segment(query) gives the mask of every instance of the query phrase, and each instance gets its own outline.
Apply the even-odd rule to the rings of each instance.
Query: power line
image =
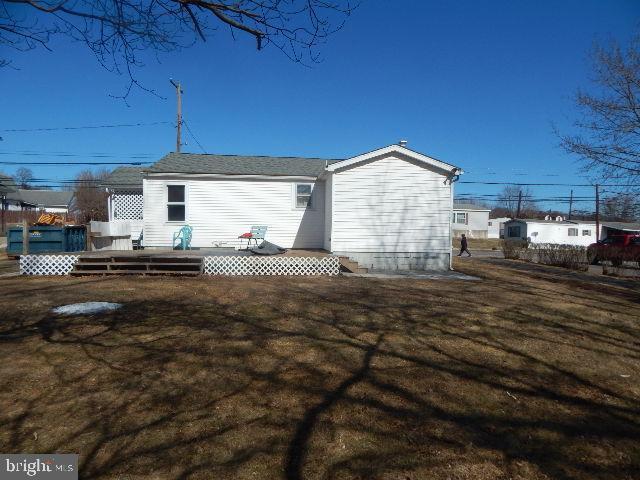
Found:
[[[31,128],[23,129],[0,129],[0,132],[22,133],[25,132],[43,132],[56,131],[79,130],[90,129],[113,128],[135,127],[146,126],[152,126],[164,124],[170,124],[173,122],[165,121],[160,121],[158,122],[126,124],[117,124],[95,125],[74,126],[68,127]]]
[[[137,159],[158,158],[159,154],[121,154],[99,153],[83,153],[61,152],[48,152],[26,151],[19,151],[15,152],[5,151],[0,151],[0,155],[21,156],[36,156],[59,157],[107,158],[126,158]]]
[[[506,182],[494,182],[472,181],[459,181],[455,183],[462,184],[470,184],[493,185],[501,185],[524,186],[549,186],[582,187],[589,187],[593,188],[596,184],[581,184],[559,183],[528,183]],[[640,187],[640,184],[600,184],[600,186],[607,187]]]
[[[207,154],[206,150],[204,149],[191,130],[187,121],[183,119],[182,122],[186,127],[188,132],[196,143],[200,148],[204,154]]]
[[[50,165],[63,165],[67,166],[78,165],[125,165],[142,166],[140,165],[155,163],[151,161],[143,162],[58,162],[60,161],[52,162],[22,162],[0,161],[0,165],[39,165],[43,166]]]

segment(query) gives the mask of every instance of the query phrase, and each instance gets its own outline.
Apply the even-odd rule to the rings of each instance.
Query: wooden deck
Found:
[[[149,258],[153,259],[162,258],[201,258],[207,256],[248,256],[253,255],[250,251],[221,248],[213,248],[209,249],[187,250],[156,249],[130,250],[121,251],[111,250],[74,252],[73,254],[78,255],[82,258],[93,258],[100,259],[116,257],[118,258],[133,257]],[[276,256],[313,257],[331,256],[331,253],[320,249],[290,249],[284,253]]]

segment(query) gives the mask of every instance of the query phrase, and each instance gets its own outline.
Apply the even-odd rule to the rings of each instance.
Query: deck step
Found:
[[[103,275],[151,275],[155,276],[164,275],[187,276],[195,276],[201,274],[202,262],[202,256],[151,256],[147,255],[131,256],[115,254],[107,256],[81,256],[76,263],[70,274],[74,276]]]
[[[77,262],[75,267],[105,267],[122,266],[131,267],[140,266],[157,268],[160,267],[187,267],[191,268],[196,267],[200,268],[200,263],[188,262],[190,263],[180,262],[107,262]]]
[[[200,275],[200,270],[196,271],[164,270],[160,271],[156,270],[72,270],[69,275],[76,276],[101,275],[140,275],[145,276],[149,275],[154,276],[159,276],[161,275],[170,276],[174,275],[179,276],[196,276]]]

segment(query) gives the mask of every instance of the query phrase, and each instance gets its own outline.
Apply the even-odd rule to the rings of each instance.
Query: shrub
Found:
[[[576,270],[588,270],[587,248],[581,246],[558,244],[534,244],[531,249],[532,256],[539,263],[552,266],[556,266]]]
[[[505,259],[516,259],[526,260],[528,255],[527,253],[528,243],[526,240],[502,240],[501,245],[503,254]]]

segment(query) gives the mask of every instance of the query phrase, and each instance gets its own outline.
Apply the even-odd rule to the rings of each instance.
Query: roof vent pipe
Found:
[[[398,143],[398,145],[402,147],[406,147],[408,142],[406,141],[408,140],[401,139]]]

